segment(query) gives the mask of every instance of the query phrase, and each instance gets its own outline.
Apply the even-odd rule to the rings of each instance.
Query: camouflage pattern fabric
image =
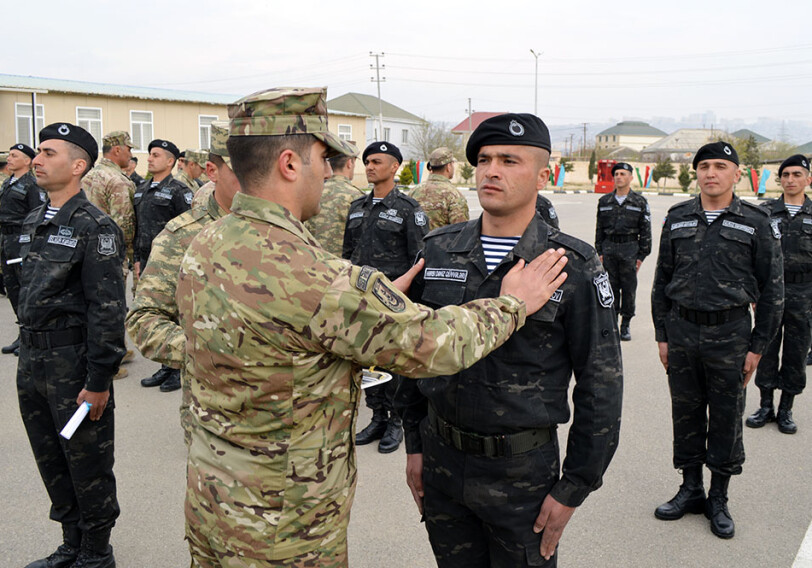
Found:
[[[197,182],[184,170],[179,169],[177,173],[174,178],[186,186],[195,193],[199,188]]]
[[[125,146],[131,148],[135,148],[135,145],[132,141],[129,132],[125,131],[114,131],[104,135],[102,142],[102,147],[108,146],[112,147],[117,146]]]
[[[206,207],[210,197],[211,197],[215,188],[215,184],[211,180],[200,187],[195,193],[191,205],[192,210],[197,207]]]
[[[137,223],[136,228],[136,237],[134,243],[134,261],[142,263],[141,270],[148,259],[153,239],[162,231],[168,221],[190,209],[194,194],[189,188],[169,175],[156,185],[152,186],[152,180],[148,180],[138,187],[134,196]]]
[[[185,153],[185,158],[187,162],[192,162],[198,164],[201,168],[205,168],[208,157],[208,150],[199,150],[187,149]]]
[[[102,158],[92,170],[82,178],[82,188],[86,193],[89,200],[103,212],[112,218],[122,231],[126,245],[127,259],[132,258],[133,240],[135,236],[135,214],[133,202],[135,187],[132,181],[126,176],[118,165],[106,158]]]
[[[354,436],[361,366],[375,365],[411,376],[451,374],[489,353],[524,323],[524,304],[508,296],[435,311],[411,303],[378,270],[353,266],[324,251],[299,220],[278,204],[238,193],[230,214],[210,224],[193,240],[182,263],[176,298],[186,339],[186,365],[192,393],[191,410],[194,421],[187,474],[186,529],[193,557],[199,548],[215,551],[219,557],[236,558],[234,566],[262,565],[307,554],[340,558],[346,554],[346,531],[356,480]]]
[[[469,221],[469,210],[467,201],[460,191],[453,185],[449,179],[442,175],[432,173],[425,182],[412,190],[409,195],[418,202],[429,218],[429,232],[445,225]]]
[[[312,235],[322,244],[323,248],[336,256],[341,257],[346,224],[350,206],[354,200],[365,195],[363,191],[353,185],[347,177],[340,175],[333,175],[325,184],[320,203],[320,212],[306,221],[305,225]]]
[[[3,184],[6,180],[10,179],[10,177],[7,173],[3,172],[0,172],[0,184]]]

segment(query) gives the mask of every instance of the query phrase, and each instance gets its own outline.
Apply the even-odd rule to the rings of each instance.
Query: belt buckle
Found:
[[[464,453],[475,454],[485,454],[485,448],[484,439],[480,437],[471,435],[464,435],[460,432],[459,441],[460,439],[460,448]]]

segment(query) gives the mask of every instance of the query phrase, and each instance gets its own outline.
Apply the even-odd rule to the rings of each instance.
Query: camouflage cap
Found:
[[[228,106],[230,136],[272,136],[302,134],[310,134],[327,145],[332,154],[352,155],[352,149],[342,140],[328,130],[326,99],[326,88],[304,88],[288,87],[270,89],[254,93],[243,98]]]
[[[130,134],[126,131],[114,131],[104,135],[102,142],[102,146],[108,146],[112,147],[117,146],[126,146],[133,149],[135,146],[131,139]]]
[[[211,139],[209,152],[221,157],[230,168],[231,166],[230,158],[228,153],[227,144],[229,133],[228,134],[229,123],[225,121],[216,121],[211,124]]]
[[[0,163],[7,163],[8,159],[8,152],[0,152]]]
[[[439,147],[432,152],[429,157],[428,165],[434,168],[438,168],[454,161],[454,156],[451,150],[446,147]]]
[[[204,150],[187,149],[184,154],[184,158],[187,162],[192,162],[197,164],[204,169],[208,158],[208,152]]]

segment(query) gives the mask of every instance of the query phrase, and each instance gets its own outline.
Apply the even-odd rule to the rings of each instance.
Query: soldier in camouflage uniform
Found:
[[[761,395],[761,407],[746,420],[746,426],[758,428],[775,419],[781,433],[794,434],[797,430],[791,411],[795,396],[801,394],[806,384],[805,360],[812,337],[810,322],[812,315],[812,201],[806,196],[805,191],[812,181],[809,159],[802,155],[794,155],[783,162],[778,171],[779,181],[783,189],[783,195],[777,199],[765,202],[762,206],[770,215],[772,224],[780,233],[784,264],[785,303],[783,317],[778,332],[769,344],[759,364],[755,381]],[[777,416],[773,404],[774,389],[782,390]]]
[[[11,177],[8,168],[8,152],[0,152],[0,185],[4,182]]]
[[[631,190],[632,168],[628,163],[620,162],[612,167],[615,188],[613,192],[602,196],[598,201],[595,246],[601,260],[608,273],[618,307],[617,311],[621,318],[620,327],[621,341],[631,341],[630,320],[634,317],[637,285],[637,273],[645,258],[650,254],[652,243],[650,210],[646,199],[641,194]]]
[[[706,513],[713,533],[720,538],[733,538],[735,530],[726,502],[730,477],[741,473],[745,456],[742,441],[742,419],[745,397],[745,387],[780,323],[783,306],[783,264],[778,230],[772,227],[766,211],[735,196],[734,186],[741,176],[736,150],[726,142],[717,142],[700,147],[693,160],[701,195],[670,208],[663,227],[651,299],[655,333],[660,359],[668,374],[672,404],[674,467],[683,471],[683,483],[674,498],[657,508],[654,515],[661,520],[676,520],[688,513]],[[702,473],[703,464],[712,472],[710,490],[706,501]],[[755,304],[755,321],[751,329],[750,304]]]
[[[231,203],[239,185],[231,169],[226,146],[228,124],[215,122],[212,126],[212,144],[206,170],[215,188],[208,195],[207,201],[171,220],[153,242],[150,260],[142,274],[132,307],[127,316],[126,323],[129,334],[143,355],[173,369],[173,375],[163,382],[160,387],[161,392],[170,392],[183,386],[181,413],[181,422],[188,435],[190,422],[188,418],[189,396],[188,382],[183,369],[185,338],[178,322],[178,311],[175,299],[179,268],[184,254],[192,240],[204,226],[230,212]]]
[[[231,162],[242,188],[233,201],[232,213],[210,224],[194,239],[182,261],[177,293],[180,321],[186,336],[186,365],[191,387],[192,432],[187,473],[186,530],[194,567],[259,568],[285,566],[330,568],[347,567],[346,532],[356,481],[354,431],[360,388],[359,365],[376,365],[414,376],[450,374],[486,355],[525,322],[525,311],[534,312],[564,280],[554,277],[562,263],[553,251],[504,280],[502,296],[435,311],[411,303],[383,274],[369,267],[359,268],[324,251],[301,223],[318,211],[323,182],[330,174],[328,156],[352,151],[328,131],[325,89],[275,89],[250,95],[229,106]],[[555,270],[540,276],[555,262]]]
[[[355,144],[348,143],[352,150],[352,155],[340,155],[329,158],[333,174],[325,183],[324,190],[321,199],[319,213],[307,220],[305,226],[327,251],[341,258],[346,225],[350,207],[353,201],[366,194],[351,183],[355,167],[355,163],[359,152]]]
[[[0,186],[0,231],[2,231],[2,241],[0,245],[0,263],[2,263],[4,284],[14,313],[18,314],[18,299],[20,292],[20,269],[21,271],[19,237],[23,221],[30,212],[42,205],[45,199],[43,190],[39,187],[31,170],[31,163],[36,154],[35,150],[24,144],[18,142],[9,149],[8,164],[12,176]],[[19,350],[19,336],[12,344],[3,347],[1,351],[5,354],[13,353],[17,354]]]
[[[432,379],[402,382],[396,400],[406,428],[407,481],[424,519],[439,568],[555,566],[557,542],[574,510],[602,483],[602,476],[618,445],[622,392],[622,365],[608,278],[591,246],[548,226],[536,212],[536,198],[549,176],[550,137],[545,123],[531,114],[505,114],[484,121],[472,134],[466,152],[469,162],[476,167],[477,190],[484,211],[480,219],[439,229],[425,238],[425,268],[412,284],[411,297],[434,308],[497,296],[504,277],[517,262],[533,260],[550,246],[566,250],[568,277],[549,302],[501,347],[468,369]],[[576,380],[573,392],[574,416],[561,476],[556,426],[569,421],[568,389],[573,372]],[[489,242],[500,239],[502,260],[492,257]]]
[[[63,542],[51,556],[31,563],[27,568],[115,568],[115,561],[108,539],[119,513],[114,472],[114,408],[111,382],[124,353],[125,288],[121,267],[125,252],[122,232],[115,223],[88,201],[80,185],[81,177],[90,169],[99,151],[91,133],[71,124],[57,122],[40,131],[40,154],[33,160],[38,181],[48,193],[49,202],[27,216],[20,237],[22,262],[20,303],[21,345],[17,382],[20,411],[38,467],[52,504],[50,518],[62,524]],[[89,414],[68,441],[58,434],[83,401],[91,404]]]
[[[427,166],[430,174],[426,181],[410,192],[411,197],[416,200],[429,218],[429,231],[451,224],[469,221],[469,211],[467,201],[460,191],[450,181],[454,175],[454,156],[450,149],[443,146],[434,150],[430,155]]]
[[[178,174],[174,178],[181,182],[195,192],[202,186],[197,180],[205,169],[208,153],[201,150],[186,149],[183,158],[179,159]]]

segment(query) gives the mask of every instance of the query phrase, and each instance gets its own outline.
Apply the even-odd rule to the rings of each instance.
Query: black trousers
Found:
[[[637,283],[636,258],[609,253],[603,256],[603,264],[608,274],[614,295],[616,312],[623,318],[630,319],[635,316],[635,310]]]
[[[50,518],[64,525],[77,525],[84,532],[106,531],[113,527],[120,511],[116,496],[116,484],[113,472],[114,454],[114,408],[112,396],[99,421],[84,420],[70,440],[66,440],[58,434],[77,409],[76,399],[84,384],[87,365],[85,354],[87,347],[83,344],[49,349],[36,349],[23,344],[20,350],[17,378],[18,397],[21,414],[39,471],[51,501]]]
[[[2,265],[3,278],[9,300],[15,315],[17,314],[20,286],[20,281],[21,263],[8,264],[8,260],[12,260],[20,258],[19,234],[3,234],[0,249],[0,261]]]
[[[386,411],[394,414],[394,408],[393,403],[396,391],[401,380],[405,380],[399,375],[393,374],[393,378],[386,383],[368,388],[364,390],[365,394],[365,402],[367,407],[375,411]]]

